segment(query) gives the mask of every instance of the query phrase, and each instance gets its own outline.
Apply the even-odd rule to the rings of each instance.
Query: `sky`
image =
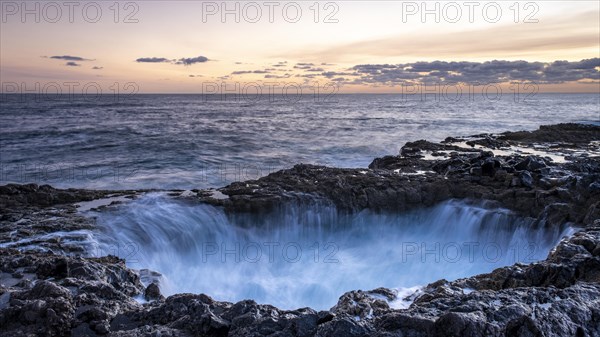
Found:
[[[289,88],[307,93],[316,91],[395,93],[435,88],[447,88],[450,92],[459,87],[481,88],[493,84],[503,87],[532,85],[541,92],[600,92],[600,2],[596,1],[386,1],[270,1],[261,2],[219,1],[71,1],[7,1],[1,0],[0,56],[0,78],[3,92],[34,90],[67,91],[99,90],[104,93],[132,90],[142,93],[218,93],[227,90],[261,93]]]

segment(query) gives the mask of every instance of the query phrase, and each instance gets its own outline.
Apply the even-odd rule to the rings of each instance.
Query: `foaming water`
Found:
[[[308,306],[321,310],[333,306],[345,291],[360,289],[366,290],[382,287],[402,289],[423,285],[442,278],[450,280],[490,271],[498,267],[519,262],[528,263],[545,258],[549,252],[570,229],[535,229],[531,219],[520,218],[506,210],[486,208],[457,201],[449,201],[430,208],[399,214],[384,214],[365,211],[355,214],[342,214],[326,203],[317,201],[286,206],[266,216],[228,216],[219,208],[202,204],[192,204],[172,199],[162,194],[150,194],[121,206],[116,210],[96,214],[102,233],[96,233],[101,252],[117,254],[127,259],[129,267],[140,269],[147,268],[162,273],[161,289],[165,295],[184,292],[205,293],[219,300],[235,301],[250,299],[288,309]]]

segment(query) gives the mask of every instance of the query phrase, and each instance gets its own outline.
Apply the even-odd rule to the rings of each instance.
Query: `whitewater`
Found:
[[[568,224],[560,228],[540,228],[533,219],[520,217],[509,211],[486,203],[451,200],[433,207],[400,213],[379,213],[367,210],[357,213],[342,212],[323,200],[314,200],[282,206],[266,215],[228,214],[221,208],[172,198],[165,193],[149,193],[137,199],[100,212],[89,210],[84,213],[96,218],[98,229],[90,233],[90,254],[100,256],[111,254],[124,258],[130,268],[157,272],[161,275],[146,272],[146,282],[158,282],[164,295],[186,292],[209,294],[217,300],[235,301],[250,299],[288,309],[307,307],[326,309],[334,305],[342,292],[359,289],[368,290],[380,287],[396,289],[400,295],[410,295],[429,283],[443,278],[451,280],[487,272],[499,267],[517,263],[529,263],[544,259],[561,238],[575,232]],[[409,303],[399,296],[393,307],[406,307]]]

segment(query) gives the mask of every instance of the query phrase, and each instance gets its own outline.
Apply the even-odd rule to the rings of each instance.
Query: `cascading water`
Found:
[[[318,309],[330,308],[345,291],[360,289],[367,290],[379,287],[402,288],[421,286],[442,278],[450,280],[490,271],[498,267],[519,262],[528,263],[545,258],[549,252],[570,229],[533,229],[533,219],[521,218],[506,210],[485,208],[460,201],[447,201],[432,208],[416,210],[400,214],[385,214],[366,211],[354,214],[342,214],[333,207],[321,202],[289,205],[266,216],[226,215],[222,209],[208,205],[183,202],[155,192],[120,206],[115,210],[96,213],[101,232],[95,234],[99,255],[116,254],[126,259],[130,268],[156,270],[163,275],[161,289],[165,295],[184,292],[205,293],[218,300],[236,301],[250,299],[288,309],[308,306]]]

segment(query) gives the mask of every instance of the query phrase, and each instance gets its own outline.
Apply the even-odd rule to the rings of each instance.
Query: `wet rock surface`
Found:
[[[0,187],[0,247],[6,247],[64,254],[84,254],[89,247],[83,245],[85,235],[84,231],[96,228],[93,219],[84,216],[78,212],[77,206],[81,203],[92,202],[99,199],[118,196],[122,198],[133,198],[144,191],[111,191],[74,189],[62,190],[46,185],[39,186],[35,184],[20,185],[10,184]],[[107,207],[101,203],[98,203],[97,208]]]
[[[217,190],[227,198],[213,198],[210,192],[204,191],[199,193],[201,199],[212,204],[220,205],[233,212],[266,212],[282,203],[292,200],[301,200],[307,196],[332,201],[339,209],[353,211],[365,209],[395,211],[403,211],[417,207],[431,206],[450,198],[497,201],[502,206],[552,225],[561,222],[590,224],[594,217],[586,215],[597,212],[600,196],[600,126],[568,124],[564,126],[542,127],[539,131],[519,133],[525,142],[501,141],[501,144],[520,145],[519,149],[505,155],[495,155],[493,149],[499,145],[495,141],[498,137],[491,135],[477,135],[474,139],[493,143],[493,148],[452,145],[448,142],[437,144],[424,141],[409,143],[403,149],[410,148],[410,154],[377,158],[370,164],[369,169],[345,169],[308,165],[297,165],[290,169],[279,171],[257,180],[234,183]],[[531,154],[527,152],[538,153],[544,148],[549,154],[564,151],[572,154],[569,161],[558,162],[547,156]],[[541,147],[540,143],[553,130],[557,131],[557,137],[552,144]],[[447,150],[447,152],[431,159],[423,159],[426,152]],[[585,142],[573,142],[581,134]],[[514,138],[511,133],[505,133],[506,137]]]
[[[126,268],[124,261],[112,256],[100,258],[79,258],[49,253],[25,252],[9,249],[0,249],[0,267],[2,274],[0,286],[0,333],[7,336],[37,335],[41,336],[102,335],[110,332],[110,322],[117,313],[126,310],[133,310],[141,306],[132,298],[144,290],[137,273]]]
[[[514,141],[526,143],[538,143],[543,142],[569,144],[587,144],[593,141],[598,141],[598,126],[572,123],[564,123],[566,124],[548,125],[542,125],[537,131],[518,131],[514,132],[508,131],[498,136],[499,141]]]
[[[94,219],[78,214],[75,204],[117,194],[133,197],[139,192],[60,190],[48,186],[26,185],[0,185],[0,335],[5,336],[521,336],[600,336],[600,160],[597,153],[600,142],[600,127],[569,124],[543,127],[533,132],[520,132],[447,139],[441,143],[422,141],[407,143],[399,155],[375,159],[368,169],[343,169],[306,165],[298,165],[257,180],[235,183],[218,190],[197,191],[187,198],[222,206],[229,212],[268,212],[285,202],[321,198],[348,212],[364,209],[399,211],[432,205],[451,198],[491,201],[525,216],[537,219],[534,225],[551,228],[568,223],[582,230],[562,241],[543,261],[500,268],[488,273],[450,282],[442,280],[430,284],[407,298],[402,298],[392,289],[357,290],[342,294],[337,304],[329,310],[319,312],[309,308],[286,310],[248,300],[234,303],[216,301],[206,294],[178,294],[165,298],[157,284],[141,281],[153,272],[129,270],[123,260],[110,256],[96,258],[86,257],[87,248],[78,244],[85,231],[94,229]],[[394,303],[404,300],[411,305],[405,309],[394,309]],[[567,160],[556,160],[556,153]]]

